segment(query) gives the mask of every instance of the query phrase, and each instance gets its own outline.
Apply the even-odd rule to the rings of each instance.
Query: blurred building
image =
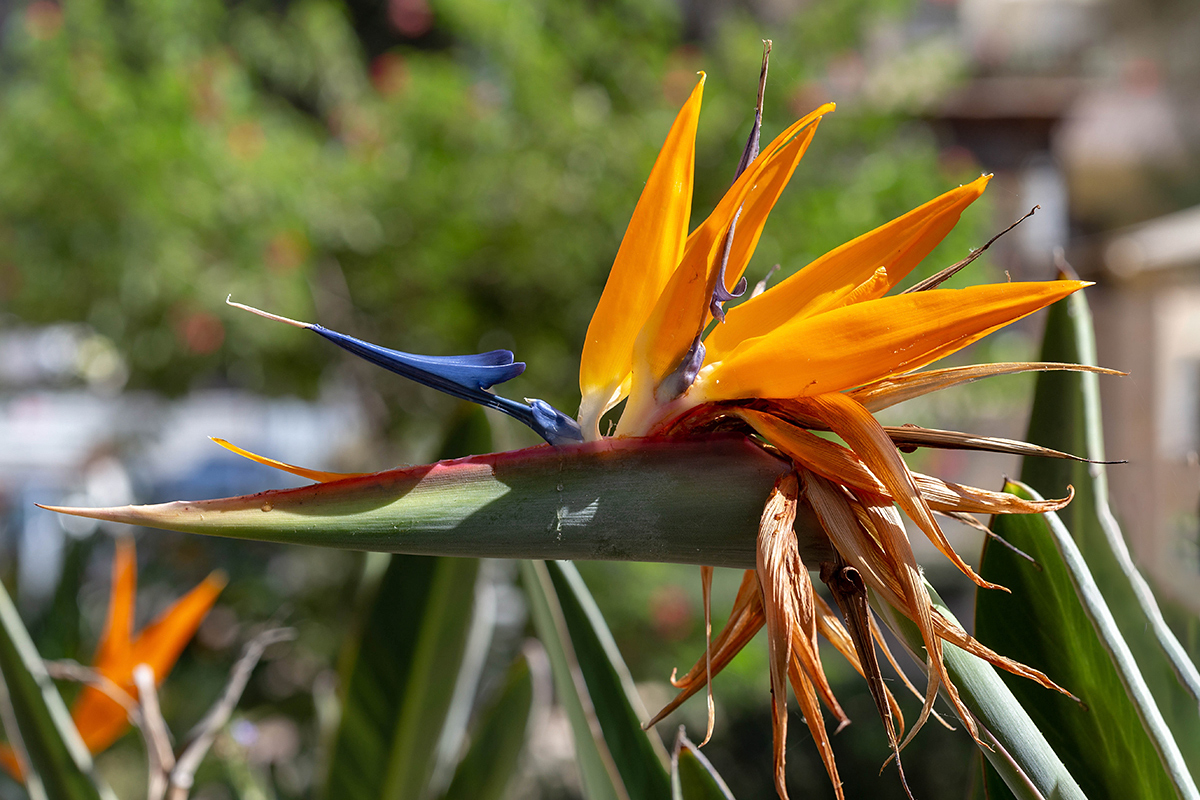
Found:
[[[928,108],[946,149],[964,148],[997,177],[991,189],[1000,228],[1038,203],[1040,211],[997,247],[999,260],[1015,279],[1049,279],[1054,250],[1061,247],[1080,275],[1098,284],[1087,294],[1095,313],[1100,364],[1130,372],[1130,378],[1102,380],[1108,456],[1131,462],[1109,470],[1114,506],[1137,560],[1174,599],[1200,609],[1200,293],[1200,184],[1196,34],[1200,27],[1200,8],[1193,3],[1080,0],[964,0],[926,3],[928,17],[951,20],[967,50],[963,54],[967,80]]]
[[[835,99],[847,112],[859,107],[915,114],[932,124],[947,163],[969,160],[995,175],[988,192],[998,232],[1037,205],[1039,211],[991,248],[989,255],[1015,280],[1053,279],[1055,253],[1060,249],[1080,276],[1098,284],[1087,292],[1095,315],[1100,364],[1130,372],[1130,378],[1101,380],[1108,456],[1130,464],[1109,469],[1114,508],[1139,564],[1176,599],[1200,612],[1200,305],[1200,46],[1200,5],[1192,0],[920,0],[903,19],[882,19],[860,49],[833,60],[814,96]],[[784,17],[803,0],[756,0],[751,4],[763,18]],[[1011,425],[1011,430],[987,430],[994,435],[1021,436],[1023,421],[982,420],[982,427]],[[715,0],[693,0],[684,4],[697,19],[712,11]]]
[[[45,602],[58,584],[67,536],[86,537],[105,523],[58,515],[38,509],[34,504],[101,506],[235,495],[299,485],[305,481],[225,451],[207,439],[215,435],[284,461],[318,468],[339,469],[368,433],[361,400],[350,392],[328,390],[316,402],[262,397],[238,390],[198,390],[176,400],[146,392],[121,392],[129,372],[116,347],[85,325],[64,324],[48,326],[0,328],[0,465],[0,553],[8,553],[7,563],[17,565],[20,600],[27,609]]]

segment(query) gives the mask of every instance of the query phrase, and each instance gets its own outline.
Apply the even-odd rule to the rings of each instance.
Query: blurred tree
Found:
[[[277,392],[312,392],[324,365],[344,357],[288,330],[230,312],[221,303],[226,294],[407,350],[442,353],[508,346],[532,366],[510,391],[545,397],[571,411],[578,346],[624,227],[669,120],[701,67],[709,72],[698,157],[697,215],[706,211],[727,185],[751,116],[761,35],[776,38],[765,128],[768,135],[820,101],[839,98],[837,74],[862,59],[858,45],[891,0],[844,0],[798,11],[777,25],[733,14],[701,48],[682,45],[680,13],[668,2],[582,5],[544,0],[513,5],[477,0],[390,0],[383,8],[313,0],[278,5],[192,0],[123,3],[83,0],[62,6],[39,0],[14,16],[5,46],[0,112],[0,302],[25,321],[87,320],[131,358],[132,385],[179,392],[198,382]],[[850,106],[828,121],[761,241],[753,278],[777,261],[791,272],[825,249],[929,198],[971,171],[944,175],[928,135],[852,96]],[[424,390],[384,377],[379,384],[412,419],[451,411]],[[968,226],[952,235],[955,255],[979,239]]]
[[[457,404],[380,371],[364,369],[310,336],[224,307],[225,295],[404,350],[444,354],[507,346],[531,366],[504,393],[537,396],[574,411],[578,350],[620,239],[666,130],[701,68],[708,73],[698,147],[694,225],[728,186],[750,126],[763,37],[775,39],[764,124],[766,137],[825,100],[839,101],[773,214],[748,275],[753,283],[779,262],[784,277],[830,249],[978,174],[973,165],[940,157],[931,135],[869,89],[873,73],[925,86],[929,77],[910,65],[900,69],[867,43],[904,29],[899,0],[840,0],[745,10],[693,2],[682,10],[669,0],[604,2],[445,0],[222,2],[218,0],[37,0],[9,17],[0,67],[0,309],[27,323],[85,320],[128,356],[132,386],[177,393],[199,385],[231,385],[273,393],[313,393],[330,364],[388,397],[395,437],[456,414]],[[206,542],[206,556],[225,560],[235,578],[225,600],[245,618],[268,617],[284,598],[303,612],[301,673],[314,672],[334,651],[353,564],[304,551],[234,551]],[[593,586],[636,676],[662,679],[670,666],[688,666],[701,636],[692,574],[648,599],[659,567],[595,567]],[[244,707],[290,704],[282,713],[308,724],[310,680],[284,681],[282,667],[252,686]],[[946,265],[983,241],[985,215],[974,211],[930,260],[926,271]],[[178,673],[181,707],[223,679],[223,666],[185,661]],[[758,680],[761,662],[748,655],[741,670]],[[868,727],[873,712],[864,693],[858,715]],[[758,682],[728,697],[763,696]],[[649,605],[678,612],[646,620]],[[885,746],[864,755],[874,772]],[[274,585],[300,574],[287,592]],[[739,731],[750,711],[729,723]]]

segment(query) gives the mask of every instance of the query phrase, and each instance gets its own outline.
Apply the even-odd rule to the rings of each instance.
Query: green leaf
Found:
[[[964,703],[977,720],[982,739],[991,746],[982,752],[1018,800],[1085,800],[1086,796],[1063,762],[1009,688],[990,664],[948,643],[943,643],[943,651],[946,667]],[[872,594],[872,605],[921,666],[925,665],[923,640],[918,628],[906,617]],[[926,584],[933,606],[950,621],[957,621],[934,589]]]
[[[473,559],[414,557],[392,558],[367,606],[367,619],[347,669],[346,692],[342,715],[333,748],[324,796],[338,800],[379,800],[421,797],[430,777],[440,733],[451,702],[470,627],[479,562]]]
[[[50,604],[39,620],[28,626],[32,638],[37,644],[40,654],[47,659],[67,658],[84,661],[80,638],[82,610],[79,595],[96,542],[103,538],[99,536],[90,536],[80,539],[68,536],[65,543],[65,552],[57,586]],[[70,701],[69,692],[66,699]]]
[[[970,800],[1014,800],[1013,794],[997,771],[980,750],[977,760],[978,767],[975,771],[974,778]]]
[[[644,731],[640,722],[648,717],[641,708],[636,689],[604,619],[578,571],[571,562],[549,562],[546,566],[554,585],[578,664],[605,740],[631,800],[658,800],[668,795],[670,784],[664,765],[666,754],[656,733]]]
[[[1054,513],[1042,515],[1005,515],[993,519],[992,529],[1036,560],[1038,567],[1004,547],[985,543],[980,575],[1010,589],[1012,593],[979,591],[976,604],[976,634],[984,643],[1007,656],[1040,670],[1079,697],[1083,704],[1006,674],[1004,679],[1090,798],[1197,796],[1196,789],[1108,607],[1071,536]],[[1027,499],[1040,497],[1011,483],[1005,488]]]
[[[571,727],[584,797],[588,800],[624,800],[628,797],[602,732],[578,662],[554,584],[546,564],[536,561],[523,561],[520,566],[522,583],[529,602],[531,616],[539,638],[545,647],[550,664],[557,698],[565,710]]]
[[[11,705],[12,717],[31,768],[49,797],[55,800],[115,800],[114,796],[95,774],[92,759],[77,731],[63,702],[25,628],[5,588],[0,583],[0,669]]]
[[[533,683],[527,658],[521,655],[510,667],[504,683],[488,706],[480,713],[473,730],[468,751],[459,764],[442,800],[502,800],[515,769],[525,741],[533,700]]]
[[[1193,775],[1200,772],[1200,674],[1167,624],[1148,584],[1135,568],[1124,538],[1110,510],[1106,466],[1053,459],[1025,459],[1021,479],[1043,496],[1062,497],[1072,485],[1077,493],[1072,503],[1058,514],[1073,537],[1136,660],[1140,670]],[[1051,372],[1039,373],[1027,441],[1098,460],[1104,460],[1098,375],[1086,373]],[[1096,365],[1097,360],[1090,311],[1082,291],[1050,308],[1041,359]],[[1114,469],[1132,469],[1118,464]]]
[[[755,534],[763,505],[777,477],[790,467],[743,437],[726,435],[686,441],[627,439],[555,448],[546,446],[403,469],[289,490],[237,498],[106,509],[54,509],[83,516],[186,532],[367,551],[485,557],[659,561],[750,568],[755,564]],[[829,557],[820,537],[801,537],[802,556],[815,562]]]
[[[364,569],[364,590],[360,595],[357,631],[346,639],[343,655],[346,692],[327,777],[326,796],[333,798],[416,798],[425,795],[447,738],[454,739],[448,746],[456,752],[494,625],[494,615],[476,613],[479,560],[373,554]],[[453,457],[491,448],[491,431],[482,410],[464,402],[439,448],[444,456]],[[452,712],[455,705],[465,706],[461,716]]]
[[[680,726],[672,756],[671,774],[672,800],[734,800],[732,793],[711,763],[687,737],[683,726]]]

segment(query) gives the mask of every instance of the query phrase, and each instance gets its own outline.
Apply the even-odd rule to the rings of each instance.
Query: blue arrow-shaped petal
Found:
[[[456,397],[498,410],[524,423],[553,445],[581,441],[582,435],[576,422],[543,401],[533,400],[527,405],[496,395],[485,390],[523,374],[526,364],[515,361],[513,353],[504,349],[464,356],[426,356],[407,353],[373,344],[326,328],[320,325],[290,319],[226,299],[228,304],[263,317],[313,331],[342,348],[370,362],[409,379]]]

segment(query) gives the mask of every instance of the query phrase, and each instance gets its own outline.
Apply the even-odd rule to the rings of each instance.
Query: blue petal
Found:
[[[495,350],[484,353],[460,356],[422,356],[381,347],[323,327],[274,314],[233,301],[229,296],[225,303],[265,318],[313,331],[342,348],[392,372],[448,394],[502,412],[524,423],[553,445],[581,442],[583,438],[579,424],[542,400],[533,400],[527,405],[485,391],[492,386],[523,374],[525,363],[515,362],[513,354],[506,350]]]
[[[448,394],[504,413],[524,423],[553,445],[581,442],[583,438],[579,425],[563,413],[541,400],[533,400],[527,405],[487,392],[488,388],[516,377],[524,372],[526,364],[514,361],[514,355],[508,350],[496,350],[486,353],[461,356],[421,356],[378,346],[314,324],[307,327],[340,347],[392,372]]]
[[[537,399],[528,399],[532,411],[534,424],[530,426],[552,445],[566,444],[583,441],[582,429],[576,421],[544,401]]]
[[[511,351],[498,350],[476,355],[439,357],[414,355],[368,343],[314,324],[310,329],[333,343],[381,367],[423,384],[463,399],[480,402],[478,396],[483,390],[516,377],[523,373],[526,365],[522,362],[514,362]]]

